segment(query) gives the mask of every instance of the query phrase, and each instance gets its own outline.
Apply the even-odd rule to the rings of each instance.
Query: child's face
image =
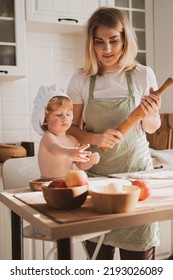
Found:
[[[70,127],[72,123],[73,117],[73,111],[67,108],[59,107],[56,110],[49,113],[46,119],[47,125],[49,130],[53,132],[61,133],[62,132],[66,132]]]

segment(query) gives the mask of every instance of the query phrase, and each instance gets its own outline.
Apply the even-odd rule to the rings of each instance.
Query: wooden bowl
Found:
[[[88,191],[88,185],[82,185],[84,186],[79,186],[71,188],[62,188],[42,187],[43,195],[49,207],[56,209],[66,210],[70,209],[74,209],[80,207],[85,201],[87,197]]]
[[[52,180],[45,179],[41,178],[37,179],[34,179],[29,181],[29,184],[32,191],[42,191],[42,187],[44,186],[47,187]]]
[[[25,148],[23,146],[12,144],[0,144],[0,162],[4,163],[7,159],[14,158],[26,157],[27,153]]]
[[[139,198],[140,190],[138,187],[132,185],[130,186],[123,186],[123,191],[119,193],[106,193],[104,190],[105,186],[97,186],[90,189],[90,192],[93,205],[96,211],[103,213],[117,213],[130,212],[134,210],[135,210]]]

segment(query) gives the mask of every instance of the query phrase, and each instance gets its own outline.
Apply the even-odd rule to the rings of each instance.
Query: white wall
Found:
[[[173,0],[154,0],[154,10],[153,8],[154,13],[153,17],[154,23],[154,49],[155,71],[159,86],[161,86],[164,81],[171,75],[173,76],[173,29],[172,31],[173,23]],[[165,113],[173,113],[173,85],[168,91],[164,93],[162,100],[162,104],[160,112]]]
[[[22,141],[33,141],[38,143],[39,137],[33,130],[31,126],[31,117],[33,106],[33,100],[35,97],[40,86],[43,85],[49,86],[53,83],[57,83],[66,89],[71,76],[77,67],[82,65],[82,38],[78,35],[65,35],[53,33],[45,33],[27,32],[27,40],[26,44],[27,48],[27,75],[25,78],[14,81],[0,81],[0,143],[19,143]]]

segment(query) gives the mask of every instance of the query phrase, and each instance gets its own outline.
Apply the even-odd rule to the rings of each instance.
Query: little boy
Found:
[[[64,177],[69,171],[73,169],[73,164],[74,162],[79,169],[86,170],[95,164],[99,163],[100,157],[98,153],[92,153],[86,150],[90,145],[86,145],[80,146],[76,139],[72,136],[66,133],[70,127],[72,123],[73,117],[73,104],[71,100],[60,88],[58,91],[54,85],[49,88],[44,86],[39,89],[36,99],[34,101],[34,108],[32,118],[32,123],[34,128],[38,133],[42,135],[39,147],[38,155],[38,159],[41,175],[42,177],[49,178],[53,178]]]

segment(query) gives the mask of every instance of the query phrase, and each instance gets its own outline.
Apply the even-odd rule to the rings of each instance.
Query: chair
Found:
[[[40,178],[40,172],[37,159],[36,157],[23,157],[21,158],[12,158],[7,160],[3,163],[2,170],[2,177],[4,189],[7,190],[17,188],[24,188],[29,187],[29,181],[34,178]]]
[[[31,179],[40,178],[40,172],[37,157],[25,157],[23,158],[12,158],[7,160],[3,163],[2,170],[2,178],[4,190],[19,188],[24,188],[29,187],[29,182]],[[96,259],[97,255],[105,237],[105,234],[110,231],[106,231],[102,232],[99,232],[77,236],[72,238],[72,245],[80,242],[82,246],[88,259]],[[32,247],[34,248],[36,247],[34,242],[41,239],[42,245],[42,251],[43,259],[49,259],[54,252],[55,254],[57,246],[55,242],[53,247],[49,251],[45,256],[45,241],[54,242],[44,236],[37,236],[33,235],[32,230],[32,225],[28,225],[23,228],[23,239],[28,238],[32,240]],[[91,258],[90,258],[89,254],[85,245],[84,241],[96,236],[100,236],[95,250]]]
[[[156,132],[152,134],[146,134],[148,142],[149,142],[149,147],[156,150],[160,150],[173,149],[173,113],[163,113],[165,114],[160,114],[161,120],[161,124],[160,128],[158,128]]]
[[[29,187],[29,183],[30,179],[36,178],[40,178],[40,173],[37,158],[35,157],[24,157],[20,158],[12,158],[7,160],[3,163],[2,170],[2,178],[4,190],[23,188]],[[33,234],[32,233],[32,226],[27,223],[25,223],[25,227],[23,229],[23,238],[31,239],[32,257],[34,260],[36,257],[36,253],[33,248],[37,247],[35,245],[35,241],[39,238],[34,238]],[[41,240],[42,254],[44,257],[44,244]],[[23,220],[22,223],[23,225]]]

